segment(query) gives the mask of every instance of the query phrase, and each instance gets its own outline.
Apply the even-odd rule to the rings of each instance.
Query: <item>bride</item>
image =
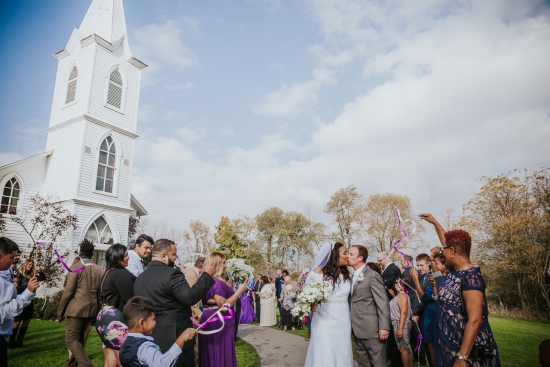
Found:
[[[328,243],[324,244],[315,258],[307,279],[306,284],[318,281],[328,281],[333,285],[333,289],[328,299],[317,307],[311,323],[311,338],[304,367],[325,367],[343,366],[350,367],[354,366],[351,343],[351,324],[348,300],[351,288],[351,277],[347,267],[348,257],[344,245],[338,242],[333,245]]]

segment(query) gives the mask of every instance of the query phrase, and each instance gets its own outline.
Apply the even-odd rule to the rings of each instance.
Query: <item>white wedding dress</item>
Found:
[[[326,302],[322,303],[317,307],[316,312],[312,319],[311,328],[311,338],[304,367],[354,367],[351,340],[351,328],[350,311],[348,301],[351,288],[351,280],[344,282],[343,275],[340,275],[340,281],[332,291]],[[323,275],[311,271],[305,284],[312,282],[319,281],[323,281]]]

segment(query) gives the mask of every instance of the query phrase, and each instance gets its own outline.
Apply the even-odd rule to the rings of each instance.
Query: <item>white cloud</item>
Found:
[[[531,16],[536,6],[499,1],[467,4],[437,1],[416,3],[406,2],[388,5],[364,1],[311,1],[311,7],[326,38],[324,45],[309,47],[319,62],[310,81],[284,84],[279,90],[268,94],[263,103],[253,107],[254,113],[271,116],[294,116],[315,109],[319,100],[319,92],[322,87],[347,88],[335,83],[337,72],[354,72],[348,67],[353,60],[359,60],[364,68],[354,77],[368,82],[377,81],[375,86],[359,93],[343,107],[340,114],[332,121],[319,123],[308,142],[299,144],[282,134],[270,134],[249,148],[235,146],[209,159],[197,155],[187,144],[184,137],[152,137],[137,144],[153,144],[147,155],[137,157],[136,175],[143,179],[134,181],[134,191],[154,217],[182,224],[195,217],[215,225],[221,215],[257,214],[273,205],[299,211],[309,202],[319,219],[323,219],[322,209],[331,194],[352,182],[366,195],[377,192],[395,192],[409,195],[418,210],[439,211],[452,205],[457,209],[476,193],[480,176],[504,173],[514,168],[537,168],[546,164],[550,151],[549,107],[550,103],[550,50],[547,45],[550,34],[549,13]],[[207,141],[210,137],[206,134],[200,139]]]
[[[28,157],[15,152],[0,152],[0,167],[4,166],[5,165],[10,164]]]

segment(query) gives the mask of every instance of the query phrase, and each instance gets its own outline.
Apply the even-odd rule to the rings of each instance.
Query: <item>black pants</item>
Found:
[[[259,323],[260,322],[261,312],[260,314],[261,309],[260,298],[259,296],[255,296],[257,297],[255,302],[256,306],[256,319]]]
[[[177,359],[175,365],[174,363],[174,367],[195,367],[195,355],[193,347],[192,349],[187,350],[183,350],[182,352]]]
[[[0,367],[7,367],[8,365],[8,343],[5,338],[4,336],[0,336]]]
[[[281,307],[281,318],[282,326],[285,327],[285,326],[289,329],[290,329],[295,326],[294,325],[292,316],[290,312],[290,310],[287,310],[283,307]]]
[[[410,334],[410,343],[413,350],[414,351],[416,348],[418,340],[419,333],[420,331],[417,326],[417,324],[413,322]],[[425,363],[426,361],[426,351],[424,346],[423,344],[425,343],[421,343],[418,350],[415,352],[413,352],[413,356],[413,360]]]
[[[235,328],[234,326],[235,331],[234,333],[235,339],[237,336],[238,328],[242,305],[241,300],[239,297],[235,305]]]

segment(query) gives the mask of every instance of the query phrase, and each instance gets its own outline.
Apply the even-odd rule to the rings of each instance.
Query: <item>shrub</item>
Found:
[[[46,298],[46,303],[44,306],[44,298],[40,298],[36,297],[33,300],[34,317],[37,318],[47,320],[57,320],[57,312],[59,304],[63,291],[60,291]]]

